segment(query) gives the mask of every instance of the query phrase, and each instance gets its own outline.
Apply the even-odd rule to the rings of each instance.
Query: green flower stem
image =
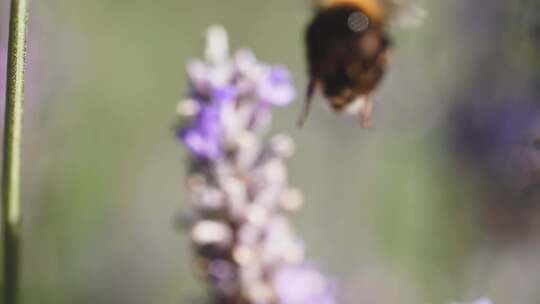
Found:
[[[21,218],[20,185],[21,149],[21,139],[24,93],[24,76],[27,30],[28,14],[28,0],[11,0],[11,6],[8,51],[6,100],[4,135],[2,189],[2,212],[4,263],[4,304],[17,304],[19,299],[20,261],[20,240]]]

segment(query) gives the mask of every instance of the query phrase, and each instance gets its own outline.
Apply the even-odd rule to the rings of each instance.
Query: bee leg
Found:
[[[330,105],[332,109],[336,112],[342,112],[347,105],[350,102],[341,97],[333,97],[335,98],[331,98]]]
[[[303,108],[298,119],[297,125],[300,129],[304,125],[309,113],[314,92],[318,84],[318,80],[314,79],[311,79],[309,83],[307,88],[306,95]]]
[[[371,120],[373,105],[373,101],[371,96],[367,95],[364,99],[360,109],[359,112],[360,126],[361,124],[362,128],[368,129],[372,128],[372,118]]]

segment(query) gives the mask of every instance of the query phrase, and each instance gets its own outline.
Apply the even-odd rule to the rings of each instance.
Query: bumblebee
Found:
[[[305,36],[305,40],[307,51],[307,61],[309,68],[309,79],[304,106],[299,119],[299,126],[302,126],[307,118],[314,93],[319,90],[327,98],[331,108],[338,112],[354,108],[358,111],[361,126],[368,129],[371,125],[371,116],[373,104],[371,94],[377,87],[383,78],[388,67],[388,60],[391,41],[387,28],[387,21],[395,12],[399,5],[396,0],[327,0],[319,3],[315,16],[307,28]]]

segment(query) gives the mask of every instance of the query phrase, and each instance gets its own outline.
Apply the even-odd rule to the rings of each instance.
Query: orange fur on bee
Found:
[[[323,8],[330,7],[338,5],[350,5],[359,7],[360,9],[368,14],[370,18],[377,21],[381,21],[385,16],[384,10],[382,6],[378,0],[321,0],[319,5]]]

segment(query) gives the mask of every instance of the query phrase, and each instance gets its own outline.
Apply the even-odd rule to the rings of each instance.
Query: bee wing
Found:
[[[392,22],[397,24],[401,27],[408,28],[416,28],[420,26],[427,15],[426,10],[412,1],[415,0],[311,0],[311,3],[317,8],[322,8],[332,6],[332,5],[345,3],[358,5],[369,9],[374,12],[376,11],[387,20],[391,20]]]
[[[315,10],[319,10],[330,6],[336,1],[333,0],[310,0],[311,7]]]
[[[416,28],[420,26],[427,15],[426,10],[411,1],[405,0],[379,0],[384,8],[387,17],[399,26],[406,28]]]
[[[423,8],[417,5],[411,4],[401,10],[396,19],[397,24],[405,28],[417,28],[422,25],[423,21],[427,16],[427,11]]]

